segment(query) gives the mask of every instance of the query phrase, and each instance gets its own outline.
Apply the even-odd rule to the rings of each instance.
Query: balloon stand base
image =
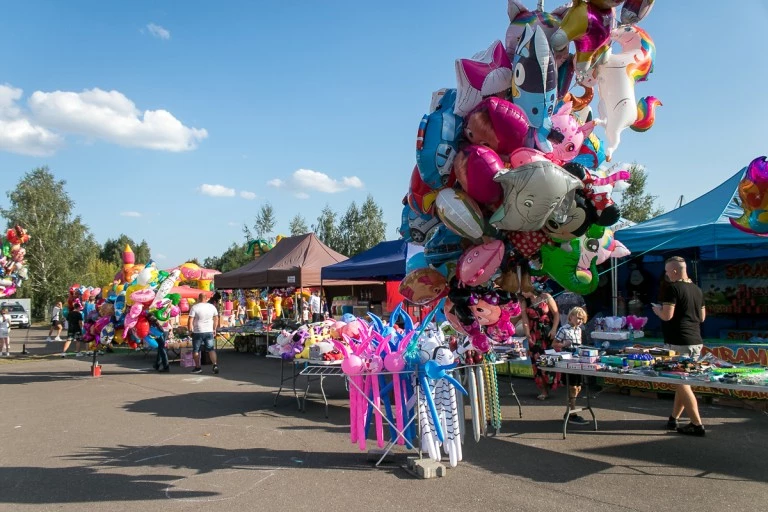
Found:
[[[426,458],[419,458],[417,455],[408,457],[407,465],[402,467],[410,474],[421,479],[429,479],[443,477],[447,475],[447,470],[446,466],[439,462]]]
[[[101,377],[102,373],[102,366],[100,365],[94,365],[91,367],[91,371],[90,373],[92,377]]]
[[[367,461],[372,462],[391,463],[395,462],[395,458],[398,454],[397,453],[387,452],[385,455],[385,449],[373,449],[367,451]]]

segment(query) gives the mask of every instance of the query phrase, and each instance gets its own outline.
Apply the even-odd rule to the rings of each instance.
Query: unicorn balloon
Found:
[[[647,131],[655,122],[655,108],[662,104],[657,98],[650,96],[636,100],[634,87],[636,82],[645,81],[653,69],[655,57],[655,46],[648,33],[636,26],[623,26],[611,31],[611,39],[621,45],[621,52],[617,54],[609,53],[602,64],[597,67],[591,79],[586,79],[585,85],[589,86],[595,76],[598,84],[599,98],[598,110],[601,121],[605,125],[606,141],[605,154],[606,160],[610,161],[613,153],[619,146],[621,133],[627,126],[636,131]]]

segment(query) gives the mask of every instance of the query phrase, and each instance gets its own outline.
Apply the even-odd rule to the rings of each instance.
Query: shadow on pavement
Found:
[[[734,439],[732,443],[718,442],[711,438],[730,435],[726,432],[730,426],[724,426],[717,429],[709,429],[706,438],[691,438],[672,433],[654,440],[643,440],[639,442],[589,448],[580,451],[586,454],[610,456],[629,460],[623,467],[630,468],[636,473],[643,473],[635,468],[639,465],[635,461],[645,462],[651,466],[668,465],[673,467],[680,466],[696,471],[695,475],[676,475],[680,477],[690,477],[733,481],[737,479],[745,481],[768,482],[768,463],[765,445],[756,440]],[[764,439],[764,432],[756,432],[756,438]],[[746,426],[738,426],[738,432],[742,434]],[[658,476],[658,471],[646,474]]]
[[[177,499],[197,499],[214,496],[214,492],[168,489],[169,483],[178,480],[178,476],[157,474],[149,475],[131,475],[101,472],[89,467],[65,467],[53,468],[31,467],[0,467],[0,480],[4,483],[0,489],[0,503],[34,504],[125,501],[172,498]]]

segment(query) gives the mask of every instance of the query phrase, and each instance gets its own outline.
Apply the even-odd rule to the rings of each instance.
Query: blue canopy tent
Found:
[[[768,256],[768,239],[748,234],[733,227],[728,218],[741,216],[742,210],[738,203],[738,185],[746,169],[744,168],[714,189],[687,204],[664,214],[631,227],[618,230],[615,235],[635,256],[647,253],[656,254],[691,248],[696,249],[695,257],[700,260],[724,260],[763,257]]]
[[[321,279],[341,279],[337,276],[344,276],[343,279],[348,281],[367,280],[378,280],[384,282],[400,281],[406,276],[406,261],[416,254],[423,252],[423,247],[400,240],[382,242],[375,246],[342,262],[327,266],[321,270]],[[390,292],[390,283],[385,286],[386,293],[378,298],[383,300],[385,304],[389,302]]]
[[[715,188],[687,204],[657,217],[615,232],[615,237],[633,253],[629,265],[619,264],[619,272],[612,268],[614,280],[614,315],[617,310],[618,287],[628,292],[631,285],[630,273],[641,271],[660,280],[664,270],[664,261],[668,256],[679,255],[684,257],[692,264],[689,272],[694,280],[705,289],[703,281],[709,283],[704,292],[717,293],[712,277],[718,268],[735,260],[758,260],[768,258],[768,239],[745,233],[730,225],[729,218],[739,217],[743,213],[738,194],[738,186],[746,170],[746,166]],[[720,329],[744,328],[756,328],[761,321],[759,315],[751,316],[724,314],[712,318],[703,325],[704,336],[715,337]],[[658,282],[651,282],[644,301],[647,315],[647,302],[657,300]],[[648,314],[651,329],[657,322],[655,316]],[[616,283],[628,283],[623,288]]]
[[[347,260],[322,268],[321,273],[322,280],[333,279],[354,280],[358,279],[392,281],[403,279],[406,273],[406,261],[415,254],[423,251],[423,247],[402,240],[385,241]]]

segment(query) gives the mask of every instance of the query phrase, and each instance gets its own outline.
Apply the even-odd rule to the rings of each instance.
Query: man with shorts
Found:
[[[63,315],[62,302],[58,301],[52,310],[51,317],[51,326],[48,335],[46,339],[47,342],[56,341],[62,341],[61,336],[62,329],[63,325]],[[53,332],[55,328],[57,331],[55,339],[51,338]]]
[[[217,356],[214,347],[214,340],[219,324],[219,314],[217,308],[211,303],[205,301],[204,294],[200,293],[198,300],[192,307],[189,312],[189,319],[188,328],[192,336],[193,356],[195,366],[191,373],[202,373],[200,357],[201,359],[200,351],[203,343],[208,351],[213,367],[213,373],[218,375],[219,371],[217,363]]]
[[[86,354],[82,350],[82,342],[83,316],[82,312],[83,306],[79,299],[75,299],[71,309],[67,316],[67,337],[62,352],[61,357],[66,357],[69,348],[72,342],[75,341],[77,350],[76,357],[82,357]]]
[[[665,272],[669,283],[664,289],[661,299],[662,305],[653,305],[653,311],[662,321],[662,328],[665,344],[679,355],[699,359],[703,343],[700,326],[706,317],[703,293],[700,288],[688,278],[685,259],[677,256],[666,259]],[[705,436],[705,431],[699,413],[697,399],[689,385],[678,385],[676,389],[672,414],[667,423],[667,429],[674,430],[682,434],[698,436]],[[678,420],[685,409],[691,422],[684,426],[678,426]]]

